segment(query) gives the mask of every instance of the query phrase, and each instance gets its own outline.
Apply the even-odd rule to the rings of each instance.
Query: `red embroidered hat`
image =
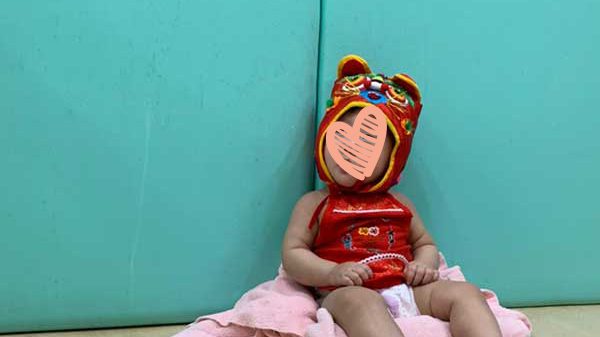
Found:
[[[410,150],[419,115],[422,107],[419,89],[416,83],[406,74],[397,74],[391,77],[380,74],[372,73],[366,61],[357,55],[348,55],[341,60],[338,66],[337,76],[325,114],[319,126],[315,144],[315,157],[319,178],[324,181],[332,191],[336,190],[358,192],[360,193],[386,191],[399,181],[400,175],[405,166]],[[324,144],[327,128],[351,108],[363,108],[369,105],[376,105],[386,116],[388,129],[394,137],[394,142],[388,167],[381,179],[367,184],[361,180],[351,187],[344,187],[335,183],[326,165],[324,155]]]

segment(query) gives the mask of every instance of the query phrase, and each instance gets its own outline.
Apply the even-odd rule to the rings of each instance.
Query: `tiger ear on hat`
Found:
[[[361,74],[366,74],[371,73],[370,69],[367,62],[359,56],[355,55],[348,55],[341,59],[338,65],[337,80],[343,77]]]
[[[421,100],[421,96],[420,91],[417,84],[412,78],[405,74],[395,74],[390,80],[400,87],[407,91],[410,96],[416,101],[420,104]]]

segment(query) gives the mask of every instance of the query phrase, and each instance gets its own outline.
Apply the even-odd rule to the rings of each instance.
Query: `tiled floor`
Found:
[[[527,315],[531,321],[533,326],[533,337],[600,337],[600,305],[588,305],[586,306],[564,306],[550,307],[528,308],[518,309]]]
[[[527,315],[532,322],[534,329],[533,337],[600,337],[600,305],[591,305],[589,306],[569,306],[526,308],[519,309]],[[186,325],[171,325],[171,326],[113,329],[45,333],[29,334],[12,334],[5,336],[22,337],[170,337],[183,329]]]

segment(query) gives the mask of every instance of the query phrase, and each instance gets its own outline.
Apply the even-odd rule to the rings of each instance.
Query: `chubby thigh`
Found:
[[[414,297],[414,301],[418,310],[416,314],[429,315],[447,321],[449,320],[452,307],[456,302],[485,302],[485,299],[481,293],[479,288],[467,282],[443,280],[439,280],[425,285],[410,288]],[[360,286],[348,286],[339,288],[334,291],[327,291],[314,289],[316,296],[316,300],[319,306],[335,310],[342,310],[345,308],[352,308],[356,304],[389,307],[389,301],[384,298],[385,292],[374,290]],[[393,316],[397,316],[393,309],[389,311]],[[393,287],[387,290],[393,290]]]
[[[404,283],[387,288],[377,289],[372,290],[363,286],[353,287],[342,287],[337,289],[335,296],[335,300],[330,300],[328,305],[335,306],[332,302],[336,303],[340,301],[349,302],[355,302],[360,305],[364,305],[366,301],[372,301],[380,305],[382,297],[388,309],[394,318],[416,316],[420,314],[417,307],[411,287]],[[314,288],[315,299],[320,307],[324,307],[323,302],[326,297],[331,293],[331,291],[321,290]],[[346,303],[345,305],[354,305]]]
[[[481,293],[479,288],[467,282],[443,280],[439,280],[422,286],[413,287],[413,292],[417,306],[421,314],[428,315],[447,321],[450,319],[452,307],[455,303],[469,301],[477,302],[486,301]]]
[[[322,306],[330,311],[340,311],[351,310],[355,307],[370,305],[374,306],[385,305],[383,298],[377,291],[361,286],[343,286],[345,287],[340,287],[332,291],[325,291],[319,292],[324,296],[320,298],[321,300]]]
[[[371,336],[376,334],[384,336],[397,337],[403,336],[400,330],[394,321],[381,294],[374,290],[360,286],[345,286],[334,290],[325,296],[322,302],[322,307],[328,310],[331,314],[336,322],[345,330],[347,335],[352,336]]]

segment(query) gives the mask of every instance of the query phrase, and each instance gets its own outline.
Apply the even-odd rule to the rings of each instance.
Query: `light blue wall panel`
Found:
[[[600,273],[594,270],[598,260],[597,242],[600,235],[600,212],[597,204],[600,187],[600,122],[598,89],[600,85],[600,2],[586,0],[566,1],[395,1],[324,1],[318,111],[323,112],[339,59],[352,52],[366,58],[374,71],[387,73],[404,72],[414,77],[422,88],[424,107],[407,170],[398,188],[412,198],[441,249],[452,263],[460,264],[468,278],[481,286],[495,289],[505,305],[534,305],[558,303],[588,303],[600,301]]]
[[[0,332],[13,331],[188,322],[198,315],[230,308],[243,292],[275,275],[280,259],[280,243],[294,202],[312,186],[312,154],[319,15],[318,1],[230,1],[226,3],[206,1],[69,1],[2,1],[0,9]]]

